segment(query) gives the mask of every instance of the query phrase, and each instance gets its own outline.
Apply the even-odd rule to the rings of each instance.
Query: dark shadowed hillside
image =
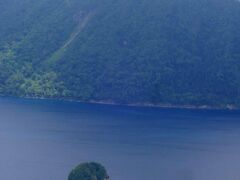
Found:
[[[91,100],[100,101],[111,101],[119,103],[146,103],[184,105],[206,105],[224,107],[230,105],[240,106],[240,2],[236,0],[106,0],[99,1],[91,0],[0,0],[0,91],[2,95],[37,97],[67,98],[87,101]]]

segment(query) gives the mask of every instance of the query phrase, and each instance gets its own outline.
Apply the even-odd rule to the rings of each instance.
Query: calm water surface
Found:
[[[100,105],[93,105],[81,103],[44,100],[32,100],[8,98],[0,98],[0,180],[67,180],[67,176],[72,167],[81,162],[88,161],[97,161],[103,163],[106,167],[113,180],[240,180],[240,111],[190,110],[146,108]]]

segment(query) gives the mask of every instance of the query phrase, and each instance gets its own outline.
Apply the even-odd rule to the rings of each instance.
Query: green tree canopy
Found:
[[[109,177],[106,170],[101,164],[93,162],[89,162],[91,163],[83,163],[77,166],[77,167],[73,169],[69,175],[68,180],[105,180],[109,179]]]
[[[100,0],[13,0],[0,0],[0,96],[11,96],[75,99],[82,101],[102,101],[129,104],[185,105],[220,107],[240,107],[240,0]]]

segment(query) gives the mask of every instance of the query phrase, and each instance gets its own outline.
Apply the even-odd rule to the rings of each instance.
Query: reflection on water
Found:
[[[8,98],[0,98],[0,180],[65,180],[72,167],[83,161],[97,161],[103,163],[108,170],[113,180],[220,180],[240,180],[240,111],[200,110],[189,110],[127,107],[119,106],[95,105],[71,102],[40,100],[28,100]]]

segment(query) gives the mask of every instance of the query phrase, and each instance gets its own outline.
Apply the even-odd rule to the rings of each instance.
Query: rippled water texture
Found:
[[[82,103],[46,100],[33,100],[9,98],[0,98],[0,180],[67,180],[68,173],[76,164],[86,161],[98,161],[105,165],[113,180],[240,180],[240,111],[202,110],[191,110],[147,108],[86,104]]]

